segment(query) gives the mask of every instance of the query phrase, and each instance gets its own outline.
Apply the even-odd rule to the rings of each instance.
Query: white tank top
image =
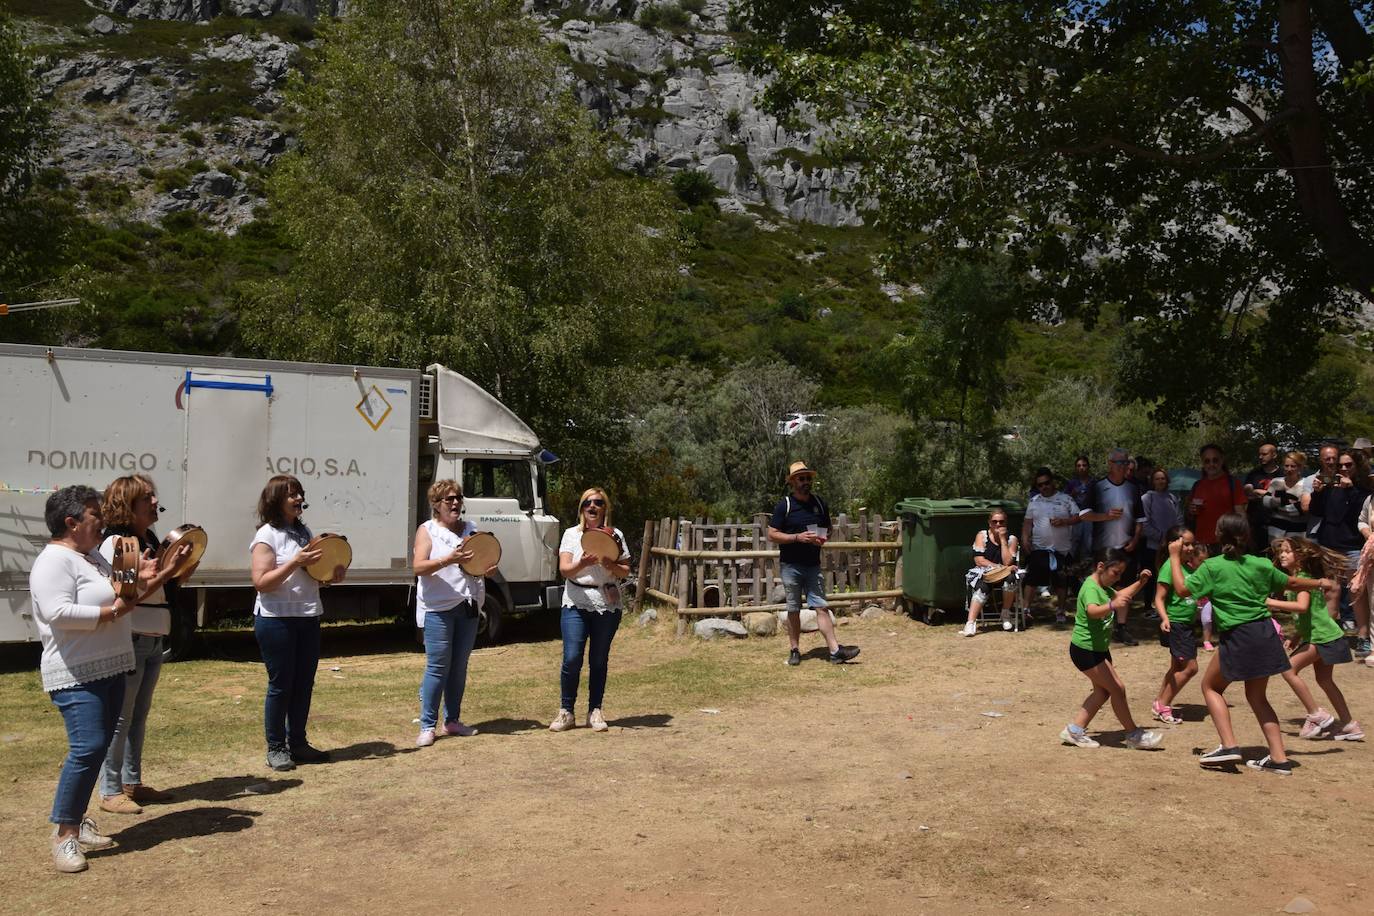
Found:
[[[467,575],[457,563],[440,568],[433,574],[418,576],[417,601],[417,626],[423,627],[425,613],[432,611],[438,612],[449,610],[467,601],[471,601],[480,609],[485,597],[485,581],[483,577]],[[460,535],[431,519],[422,524],[431,539],[430,555],[424,559],[435,560],[447,557],[460,547],[464,538],[476,533],[475,525],[465,521]]]

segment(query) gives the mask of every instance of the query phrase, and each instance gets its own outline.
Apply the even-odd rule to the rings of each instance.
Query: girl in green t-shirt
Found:
[[[1364,735],[1359,723],[1352,718],[1343,693],[1334,681],[1334,665],[1352,661],[1351,649],[1339,625],[1329,611],[1339,597],[1338,590],[1326,595],[1321,589],[1287,594],[1282,598],[1270,598],[1267,603],[1272,611],[1285,611],[1295,615],[1295,634],[1287,640],[1292,668],[1283,674],[1285,680],[1308,712],[1299,734],[1304,738],[1318,738],[1339,719],[1342,725],[1332,736],[1335,740],[1363,740]],[[1281,569],[1291,574],[1323,575],[1334,579],[1340,575],[1347,563],[1343,555],[1302,538],[1280,538],[1272,542],[1271,551]],[[1335,716],[1318,706],[1310,690],[1298,674],[1309,665],[1314,665],[1317,680],[1336,712]]]
[[[1125,570],[1130,557],[1121,549],[1110,549],[1099,552],[1094,571],[1084,582],[1078,594],[1076,616],[1069,649],[1071,662],[1091,681],[1093,688],[1069,724],[1060,732],[1061,742],[1078,747],[1098,747],[1100,743],[1087,736],[1085,729],[1107,700],[1127,733],[1123,743],[1134,749],[1148,749],[1158,746],[1163,737],[1159,732],[1146,730],[1137,726],[1130,712],[1124,685],[1113,666],[1110,651],[1111,630],[1116,610],[1125,610],[1135,594],[1152,576],[1149,570],[1141,571],[1139,579],[1118,591],[1113,588]]]
[[[1170,651],[1170,664],[1163,677],[1161,687],[1152,705],[1152,714],[1155,719],[1168,724],[1180,724],[1183,720],[1174,714],[1171,705],[1173,700],[1198,672],[1195,624],[1198,617],[1198,602],[1194,597],[1182,598],[1173,591],[1168,544],[1178,538],[1183,542],[1182,561],[1189,570],[1195,570],[1205,558],[1205,553],[1199,551],[1192,532],[1184,526],[1174,526],[1167,531],[1156,558],[1159,570],[1154,605],[1160,619],[1160,630],[1167,638]]]
[[[1185,577],[1182,561],[1183,539],[1177,538],[1169,544],[1172,583],[1175,593],[1183,598],[1200,594],[1210,597],[1221,645],[1202,678],[1202,692],[1222,744],[1198,760],[1202,766],[1228,765],[1242,760],[1223,691],[1234,681],[1243,680],[1247,700],[1262,729],[1270,753],[1263,758],[1246,762],[1251,768],[1283,775],[1291,774],[1292,765],[1287,758],[1278,718],[1266,695],[1268,678],[1291,667],[1266,602],[1270,594],[1287,588],[1304,589],[1333,586],[1331,580],[1315,580],[1288,576],[1263,558],[1246,554],[1251,532],[1245,515],[1227,512],[1218,522],[1217,531],[1221,555],[1211,557]]]

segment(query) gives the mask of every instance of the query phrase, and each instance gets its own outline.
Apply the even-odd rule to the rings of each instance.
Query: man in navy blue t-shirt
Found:
[[[769,524],[768,535],[770,541],[779,545],[782,582],[786,598],[787,626],[790,648],[787,665],[800,665],[799,641],[801,630],[800,612],[803,593],[809,606],[816,612],[817,626],[829,649],[829,661],[836,663],[848,662],[860,653],[858,647],[840,645],[836,639],[822,585],[820,558],[822,545],[828,537],[831,523],[828,510],[820,498],[812,493],[816,473],[801,460],[791,464],[787,481],[790,493],[776,504]]]

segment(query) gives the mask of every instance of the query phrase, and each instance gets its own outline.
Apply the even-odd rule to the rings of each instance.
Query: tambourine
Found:
[[[173,555],[184,545],[190,547],[190,551],[177,564],[171,578],[179,582],[189,575],[201,560],[208,545],[208,535],[202,527],[194,524],[185,524],[173,530],[162,540],[158,554],[158,570],[165,570]]]
[[[111,583],[118,597],[130,602],[137,601],[139,594],[138,572],[142,551],[138,539],[130,536],[115,536],[113,546],[113,550]]]
[[[502,550],[499,540],[491,532],[478,532],[463,540],[461,548],[472,553],[472,558],[460,564],[460,568],[469,576],[480,577],[485,576],[488,569],[498,564],[502,555]]]
[[[1005,581],[1012,573],[1012,567],[1007,565],[1000,565],[989,568],[983,574],[981,578],[983,582],[990,585],[994,585]]]
[[[337,567],[349,568],[352,561],[352,550],[345,536],[332,533],[324,533],[315,537],[305,546],[304,550],[320,550],[321,558],[303,567],[311,577],[320,582],[333,581]]]
[[[613,534],[603,528],[591,528],[584,530],[581,539],[582,552],[586,556],[591,556],[601,560],[618,560],[622,554],[621,546]]]

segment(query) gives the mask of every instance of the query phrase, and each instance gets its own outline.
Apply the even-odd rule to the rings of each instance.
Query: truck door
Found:
[[[533,477],[528,459],[463,457],[462,462],[462,478],[466,515],[479,529],[493,532],[502,543],[501,572],[517,594],[517,604],[538,604],[538,585],[552,580],[549,570],[556,561],[557,533],[548,534],[536,520],[536,504]],[[515,583],[527,584],[528,588],[515,589]]]
[[[186,385],[186,470],[182,518],[205,528],[210,542],[192,584],[206,584],[234,579],[240,585],[249,566],[249,544],[258,525],[256,503],[268,476],[268,453],[272,384],[270,374],[246,374],[188,370]]]

